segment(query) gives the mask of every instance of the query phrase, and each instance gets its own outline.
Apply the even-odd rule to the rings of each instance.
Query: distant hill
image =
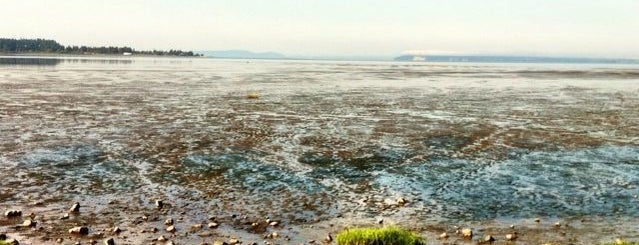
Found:
[[[201,51],[197,52],[209,57],[220,58],[226,58],[249,59],[283,59],[288,58],[284,55],[279,53],[273,52],[262,52],[258,53],[245,50],[223,50],[221,51]]]
[[[596,58],[581,58],[559,57],[540,57],[518,56],[460,56],[438,55],[404,55],[393,59],[396,61],[430,62],[465,62],[488,63],[597,63],[620,64],[639,64],[639,60],[631,59],[618,59]]]

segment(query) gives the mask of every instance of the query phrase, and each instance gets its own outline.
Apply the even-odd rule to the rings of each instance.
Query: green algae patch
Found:
[[[396,227],[387,227],[385,228],[359,228],[346,230],[338,234],[336,238],[338,245],[425,245],[424,239],[409,231]]]

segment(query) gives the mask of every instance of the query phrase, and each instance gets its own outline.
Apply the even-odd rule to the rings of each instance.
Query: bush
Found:
[[[360,228],[347,230],[338,234],[336,238],[338,245],[424,245],[425,243],[422,238],[410,232],[397,227],[388,227],[386,228]]]

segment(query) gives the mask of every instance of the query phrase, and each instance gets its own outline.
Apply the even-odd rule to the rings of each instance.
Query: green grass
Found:
[[[425,243],[422,238],[410,232],[397,227],[388,227],[386,228],[364,228],[350,229],[339,233],[336,238],[338,245],[424,245]]]

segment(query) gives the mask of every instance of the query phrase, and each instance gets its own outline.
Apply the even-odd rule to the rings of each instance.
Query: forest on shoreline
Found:
[[[99,47],[83,46],[72,45],[65,46],[54,40],[46,39],[22,39],[0,38],[0,53],[22,54],[23,53],[42,53],[61,54],[84,55],[92,55],[96,54],[111,55],[143,55],[166,56],[202,56],[191,51],[174,50],[172,49],[167,51],[163,50],[156,50],[144,51],[136,50],[130,47],[103,46]]]

